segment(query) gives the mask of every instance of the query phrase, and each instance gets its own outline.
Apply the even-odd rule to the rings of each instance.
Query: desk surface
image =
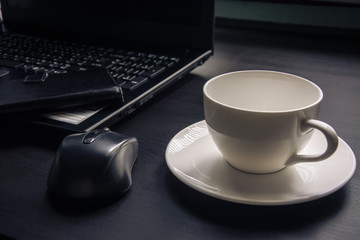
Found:
[[[20,127],[8,126],[3,130],[0,148],[0,235],[18,239],[197,239],[357,239],[360,235],[360,174],[357,170],[352,179],[340,190],[322,199],[296,205],[267,207],[238,204],[222,201],[202,194],[186,186],[173,175],[167,167],[165,159],[165,150],[171,138],[178,132],[190,124],[203,120],[202,88],[205,82],[212,77],[230,71],[250,69],[261,69],[282,71],[300,75],[313,81],[323,89],[325,95],[320,114],[320,118],[333,126],[341,138],[350,145],[356,156],[360,156],[360,59],[359,48],[355,49],[350,43],[339,42],[331,37],[315,38],[310,36],[292,35],[276,32],[263,32],[223,29],[217,29],[215,36],[215,54],[211,59],[143,108],[124,121],[111,127],[113,130],[138,138],[140,145],[139,156],[133,170],[133,185],[130,191],[118,201],[105,205],[98,205],[90,207],[74,208],[48,198],[46,191],[46,180],[57,147],[63,137],[59,133],[41,129],[31,129],[27,126]]]

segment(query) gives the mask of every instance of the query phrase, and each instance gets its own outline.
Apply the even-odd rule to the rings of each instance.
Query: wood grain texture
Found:
[[[264,207],[230,203],[206,196],[186,186],[174,177],[166,166],[165,155],[166,146],[174,135],[187,126],[203,119],[202,87],[208,79],[225,72],[249,69],[259,69],[283,71],[299,75],[309,79],[319,85],[323,90],[325,95],[320,118],[333,126],[341,137],[350,145],[357,157],[360,153],[360,107],[360,59],[359,48],[354,44],[324,37],[294,35],[278,32],[260,32],[236,29],[217,29],[215,39],[215,55],[207,62],[184,78],[182,83],[178,83],[123,121],[111,127],[111,129],[138,138],[140,145],[139,156],[133,170],[133,185],[130,191],[118,201],[106,204],[75,206],[67,205],[59,199],[49,199],[46,190],[47,176],[57,148],[63,136],[59,133],[29,126],[4,126],[0,147],[0,235],[19,239],[207,239],[357,239],[360,234],[360,200],[360,176],[358,171],[346,186],[330,196],[314,201],[296,205],[277,207]]]

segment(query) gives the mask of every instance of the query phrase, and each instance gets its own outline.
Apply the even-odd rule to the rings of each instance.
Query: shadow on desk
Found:
[[[114,204],[121,200],[124,195],[116,196],[112,198],[96,199],[72,199],[54,195],[47,193],[47,199],[55,210],[60,213],[64,215],[71,216],[77,216],[91,214],[97,211],[101,211],[101,210]]]
[[[291,205],[277,206],[258,206],[234,203],[225,201],[211,197],[196,191],[187,186],[177,179],[169,172],[166,177],[167,189],[171,196],[183,209],[192,213],[206,221],[210,221],[217,225],[221,225],[227,228],[235,229],[254,230],[259,232],[264,231],[289,231],[302,228],[307,228],[316,223],[335,216],[342,208],[345,202],[346,190],[346,186],[338,191],[324,198],[304,203]]]

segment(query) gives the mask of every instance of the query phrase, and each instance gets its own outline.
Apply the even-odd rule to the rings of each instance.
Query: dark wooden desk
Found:
[[[167,144],[176,133],[191,124],[203,119],[202,88],[204,83],[213,76],[230,71],[249,69],[262,69],[283,71],[299,75],[312,80],[322,88],[325,95],[320,118],[333,126],[341,137],[350,145],[356,156],[360,156],[360,59],[359,48],[347,42],[339,42],[332,37],[316,37],[297,35],[288,35],[284,33],[218,29],[216,33],[215,54],[207,63],[184,78],[182,84],[177,84],[129,118],[110,128],[128,135],[137,137],[140,143],[139,156],[133,170],[133,185],[130,191],[118,201],[111,204],[88,207],[74,208],[57,201],[50,201],[46,192],[46,180],[57,147],[63,136],[59,133],[41,129],[29,129],[29,126],[3,126],[1,137],[0,156],[0,235],[19,239],[194,239],[357,239],[360,235],[360,175],[358,170],[345,187],[327,197],[314,201],[296,205],[268,207],[243,205],[223,201],[206,196],[186,186],[171,174],[166,164],[164,155]]]

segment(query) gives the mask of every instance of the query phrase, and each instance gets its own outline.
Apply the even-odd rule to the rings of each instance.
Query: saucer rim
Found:
[[[169,147],[174,140],[187,131],[192,127],[196,125],[203,124],[207,127],[205,120],[201,120],[188,126],[184,128],[174,135],[174,136],[169,142],[166,149],[165,155],[166,163],[169,169],[176,178],[177,178],[183,183],[193,189],[206,195],[222,200],[235,203],[251,205],[270,206],[277,206],[298,204],[316,200],[327,196],[337,191],[343,187],[347,184],[354,174],[356,170],[356,157],[353,151],[350,147],[342,138],[338,137],[342,145],[343,143],[343,148],[347,148],[347,149],[351,155],[351,162],[353,166],[349,170],[346,177],[342,178],[340,183],[336,186],[321,194],[317,194],[309,195],[306,197],[294,199],[281,200],[257,199],[252,199],[240,198],[237,196],[232,196],[228,194],[222,194],[216,193],[198,185],[194,184],[189,180],[184,178],[177,172],[181,170],[179,170],[173,166],[170,162],[169,155]],[[197,138],[195,141],[205,137],[209,137],[208,131],[204,136]],[[244,174],[259,175],[239,171],[239,173]],[[198,181],[204,184],[206,184],[195,178],[194,181]],[[282,171],[280,171],[270,174],[277,174]],[[335,150],[339,152],[339,149]]]

